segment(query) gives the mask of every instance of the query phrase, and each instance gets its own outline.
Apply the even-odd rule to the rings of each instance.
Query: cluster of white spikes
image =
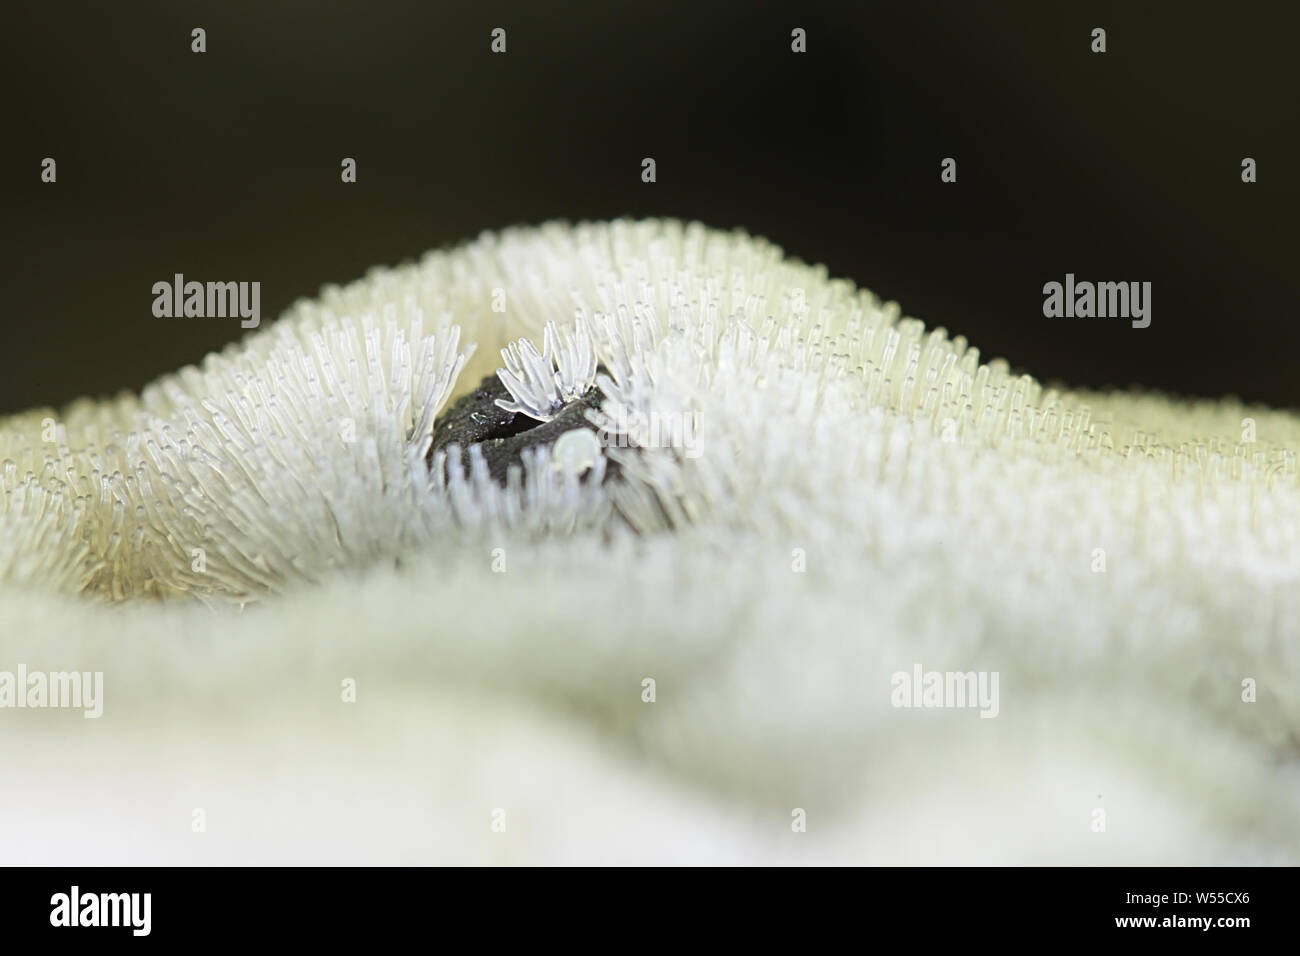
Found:
[[[151,384],[140,396],[104,403],[77,402],[61,415],[39,410],[0,422],[0,524],[6,546],[0,553],[0,580],[83,592],[110,600],[183,595],[243,600],[338,567],[383,559],[413,539],[402,529],[412,505],[410,475],[419,473],[419,454],[467,356],[459,350],[459,328],[444,325],[425,335],[421,310],[391,307],[344,322],[325,310],[309,310],[206,360],[202,369],[188,368]]]
[[[411,551],[449,550],[509,536],[571,536],[573,549],[600,548],[623,531],[747,534],[772,543],[806,539],[844,553],[834,568],[859,569],[866,560],[904,562],[909,549],[929,539],[983,543],[943,552],[953,580],[984,581],[995,569],[1012,578],[1017,554],[1035,554],[1035,567],[1084,568],[1098,548],[1126,557],[1128,570],[1175,565],[1189,583],[1232,580],[1256,590],[1300,570],[1300,417],[1268,409],[1055,391],[982,357],[965,339],[902,317],[898,307],[792,259],[762,240],[668,220],[512,229],[321,294],[245,340],[126,399],[0,418],[0,584],[45,587],[115,600],[146,596],[245,602],[345,569],[392,561]],[[447,402],[494,371],[512,395],[502,406],[543,421],[596,384],[606,404],[596,417],[605,445],[594,474],[617,462],[618,478],[582,481],[535,455],[499,486],[473,450],[451,449],[426,466],[434,418]],[[687,455],[644,423],[687,420],[698,424],[698,454]],[[1296,595],[1255,594],[1278,614]],[[491,309],[497,288],[507,292],[505,317]],[[1124,581],[1139,607],[1140,575]],[[1259,438],[1241,440],[1247,416]]]
[[[574,334],[559,331],[555,322],[548,322],[544,328],[543,351],[539,354],[530,339],[522,338],[501,350],[504,367],[497,372],[499,379],[512,396],[513,401],[498,399],[496,404],[508,411],[525,414],[539,421],[547,422],[567,404],[585,395],[595,383],[597,365],[595,348],[588,322],[580,318],[576,323]]]
[[[734,859],[792,860],[788,824],[772,807],[807,807],[828,862],[860,862],[892,842],[886,858],[914,862],[918,839],[995,861],[1300,860],[1295,811],[1296,743],[1300,738],[1300,414],[1238,403],[1052,389],[974,347],[752,237],[668,220],[512,229],[322,293],[234,345],[125,398],[0,417],[0,622],[13,663],[111,671],[114,735],[136,713],[142,730],[106,759],[113,735],[94,734],[84,753],[115,775],[164,720],[192,719],[219,754],[238,743],[239,771],[285,778],[283,734],[216,733],[197,713],[229,715],[229,690],[330,730],[330,757],[346,724],[359,753],[370,754],[376,721],[451,731],[418,738],[423,760],[411,762],[408,732],[364,772],[338,776],[348,819],[357,817],[348,786],[412,764],[434,768],[358,819],[363,831],[383,814],[406,855],[405,792],[442,793],[450,823],[423,844],[440,859],[503,784],[542,834],[623,834],[628,818],[660,823],[680,858],[733,832]],[[508,407],[542,421],[595,384],[599,432],[568,432],[495,481],[481,448],[430,450],[439,411],[495,373],[512,394]],[[896,708],[888,675],[918,665],[1002,674],[999,719]],[[368,661],[373,673],[370,719],[332,721],[334,681]],[[105,601],[196,599],[224,608],[278,595],[252,615],[137,606],[112,615],[79,606],[69,595]],[[555,830],[577,790],[615,795],[605,824]],[[36,818],[50,774],[30,772],[13,805]],[[163,821],[175,768],[149,788],[123,777],[121,794],[158,793]],[[85,763],[58,753],[45,763],[74,766],[65,794],[85,790]],[[643,674],[653,674],[662,695],[649,722],[639,696]],[[1111,813],[1112,837],[1090,829],[1090,807]],[[48,751],[43,730],[14,752],[25,758]],[[645,839],[635,839],[611,859],[643,859]],[[438,787],[462,766],[474,787]],[[268,818],[254,813],[243,829],[259,840]],[[680,804],[664,804],[670,777],[681,777]],[[65,832],[67,821],[47,813],[45,834]],[[31,853],[47,853],[46,835],[32,828]],[[194,759],[199,777],[223,763]],[[467,749],[461,729],[482,731]]]

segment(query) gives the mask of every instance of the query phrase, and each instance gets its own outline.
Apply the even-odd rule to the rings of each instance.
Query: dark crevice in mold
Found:
[[[594,387],[582,397],[569,403],[550,422],[540,422],[525,414],[507,411],[496,404],[497,399],[510,400],[511,396],[497,376],[493,374],[484,378],[474,390],[461,397],[448,408],[435,424],[428,460],[431,466],[436,453],[454,444],[462,449],[462,465],[468,470],[468,448],[478,444],[492,479],[504,485],[510,465],[523,466],[523,452],[534,447],[551,444],[565,432],[581,426],[597,432],[597,427],[586,419],[586,411],[600,408],[602,394]],[[605,478],[610,478],[618,469],[617,463],[607,460]]]

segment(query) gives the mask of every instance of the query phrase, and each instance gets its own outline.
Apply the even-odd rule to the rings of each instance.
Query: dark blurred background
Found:
[[[154,319],[151,285],[180,271],[197,280],[261,280],[264,323],[297,298],[490,228],[547,220],[666,215],[746,228],[902,304],[906,313],[967,336],[984,351],[1044,378],[1086,386],[1131,385],[1300,406],[1294,277],[1297,260],[1297,4],[1079,3],[728,3],[256,2],[108,4],[5,3],[6,140],[0,158],[4,215],[0,411],[135,388],[243,334],[237,319]],[[1081,279],[1153,282],[1152,326],[1136,331],[1124,320],[1044,319],[1041,286],[1069,272]],[[958,159],[957,185],[939,182],[940,160]],[[358,159],[358,183],[340,183],[342,157]],[[1107,29],[1108,53],[1090,53],[1090,30]],[[57,159],[58,184],[40,183],[40,161]],[[505,27],[509,52],[492,55],[489,32]],[[1241,183],[1240,161],[1257,159],[1259,182]],[[640,160],[656,158],[658,183],[642,184]],[[191,28],[207,29],[207,53],[191,53]],[[790,30],[806,29],[808,53],[792,54]]]

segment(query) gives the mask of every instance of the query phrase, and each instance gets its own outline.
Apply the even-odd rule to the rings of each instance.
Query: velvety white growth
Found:
[[[103,861],[198,860],[215,851],[173,821],[177,808],[216,800],[245,859],[319,861],[324,831],[337,858],[374,861],[1299,862],[1300,602],[1300,415],[1256,406],[1052,388],[934,327],[759,238],[666,220],[513,228],[322,293],[240,342],[131,396],[0,419],[0,610],[8,658],[105,669],[105,733],[47,759],[37,728],[6,741],[37,769],[7,799],[24,810],[31,860],[64,842]],[[542,421],[595,384],[600,448],[585,434],[531,450],[499,485],[478,449],[441,448],[427,464],[435,417],[447,404],[495,372],[512,394],[507,407]],[[889,676],[921,663],[928,669],[999,671],[1003,696],[997,719],[892,707]],[[90,790],[120,801],[144,844],[121,845],[109,827],[67,833],[53,809]],[[163,770],[146,760],[158,726],[184,727],[185,754]],[[339,680],[357,677],[358,704],[340,712]],[[489,812],[501,807],[512,821],[505,834],[490,832]],[[807,833],[790,831],[792,809],[807,811]]]
[[[468,354],[459,349],[460,329],[446,324],[425,331],[423,312],[416,307],[390,304],[342,322],[328,310],[314,310],[278,324],[147,388],[141,395],[103,404],[77,403],[58,418],[39,411],[0,422],[6,539],[16,541],[7,562],[13,580],[41,587],[78,590],[113,601],[137,596],[247,599],[335,568],[390,557],[421,536],[410,520],[418,511],[413,480],[428,485],[420,455],[427,449],[434,416],[445,403]]]

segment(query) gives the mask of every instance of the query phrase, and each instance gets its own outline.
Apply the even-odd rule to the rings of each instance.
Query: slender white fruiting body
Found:
[[[561,333],[554,322],[548,322],[544,330],[544,348],[540,356],[529,339],[523,338],[501,350],[504,367],[496,373],[511,395],[514,401],[497,400],[496,404],[508,411],[525,414],[542,422],[548,421],[568,403],[582,397],[593,386],[596,376],[596,355],[589,325],[584,319],[578,319],[573,336],[566,332]]]

